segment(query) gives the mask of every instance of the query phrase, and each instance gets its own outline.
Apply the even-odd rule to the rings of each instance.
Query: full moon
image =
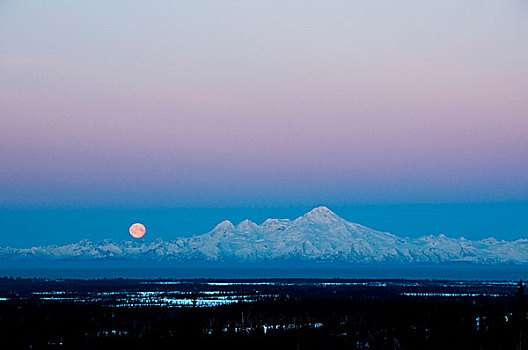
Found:
[[[144,225],[140,223],[134,223],[134,224],[130,226],[129,231],[131,235],[135,238],[140,238],[144,236],[146,232],[146,229]]]

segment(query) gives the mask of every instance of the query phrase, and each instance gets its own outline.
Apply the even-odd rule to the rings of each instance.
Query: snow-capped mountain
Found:
[[[150,242],[142,241],[125,241],[118,243],[111,240],[106,240],[96,243],[86,240],[77,243],[59,246],[34,247],[25,249],[11,248],[0,248],[0,258],[9,259],[36,259],[49,260],[82,259],[169,260],[240,261],[245,262],[284,261],[333,261],[357,263],[382,263],[449,262],[462,261],[480,263],[512,263],[521,264],[528,263],[528,239],[513,241],[499,241],[493,238],[477,241],[449,238],[444,235],[426,236],[416,239],[401,238],[389,233],[377,231],[358,224],[349,222],[338,216],[326,207],[319,207],[294,220],[284,219],[268,219],[259,225],[246,219],[235,226],[229,221],[220,222],[214,229],[207,233],[190,237],[182,237],[169,241],[157,240]]]

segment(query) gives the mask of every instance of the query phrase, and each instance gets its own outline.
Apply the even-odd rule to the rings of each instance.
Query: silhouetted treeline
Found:
[[[502,296],[458,297],[412,297],[399,295],[396,289],[391,289],[361,285],[347,287],[291,284],[278,286],[277,296],[250,303],[243,302],[209,308],[121,307],[89,303],[46,301],[36,297],[25,297],[33,287],[28,281],[15,292],[16,280],[0,281],[0,292],[12,287],[11,294],[23,294],[0,303],[0,349],[218,349],[222,348],[241,349],[511,349],[528,348],[527,325],[527,302],[523,285],[513,286],[510,294]],[[110,283],[125,289],[146,285],[137,281],[92,281],[92,287],[105,289],[100,284]],[[441,290],[442,282],[436,288],[432,282],[423,281],[424,285],[417,283],[411,286],[419,291]],[[89,281],[71,282],[67,287],[78,292],[90,286]],[[274,288],[274,286],[253,286],[243,285],[235,288],[248,289]],[[189,281],[189,292],[193,288]],[[65,286],[52,285],[57,288]]]

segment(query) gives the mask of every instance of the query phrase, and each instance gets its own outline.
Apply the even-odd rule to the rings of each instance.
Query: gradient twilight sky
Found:
[[[319,204],[340,207],[346,213],[359,206],[419,205],[426,216],[433,203],[502,203],[497,210],[518,204],[526,210],[528,201],[528,2],[520,0],[410,1],[88,1],[5,1],[0,4],[0,212],[9,222],[11,210],[28,210],[24,220],[39,216],[39,210],[97,208],[234,208],[222,213],[238,217],[235,207],[290,208],[292,214]],[[518,214],[502,234],[511,238],[527,226]],[[13,224],[22,234],[24,242],[39,238],[38,229],[23,229]],[[205,209],[192,217],[197,221],[211,217]],[[0,238],[0,245],[21,243],[14,238]],[[258,217],[274,212],[264,210],[251,212]],[[459,233],[469,228],[461,219]],[[183,225],[191,231],[203,228]],[[83,235],[71,233],[72,241]]]

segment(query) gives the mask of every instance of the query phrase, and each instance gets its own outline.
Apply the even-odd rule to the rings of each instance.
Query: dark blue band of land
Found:
[[[419,264],[355,264],[333,263],[311,263],[303,262],[283,264],[279,263],[258,263],[164,262],[93,261],[58,261],[46,262],[28,261],[26,262],[4,262],[0,269],[0,276],[12,277],[75,278],[85,279],[100,278],[144,278],[148,279],[165,278],[397,278],[420,279],[477,280],[511,280],[528,279],[528,265],[487,265],[467,263]]]

